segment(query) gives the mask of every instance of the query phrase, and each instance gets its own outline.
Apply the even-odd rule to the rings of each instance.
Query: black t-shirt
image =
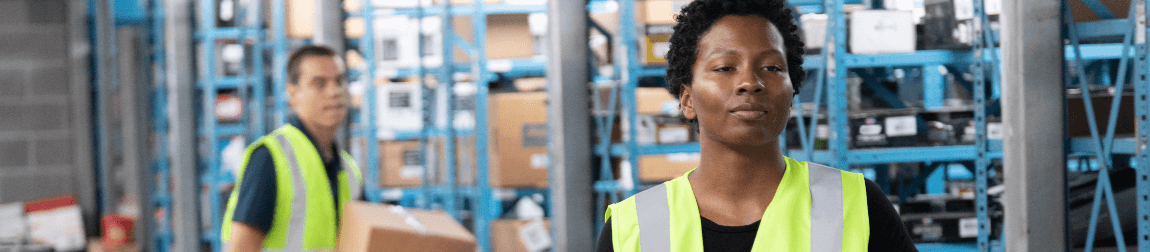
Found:
[[[885,195],[873,181],[866,180],[867,199],[870,231],[868,246],[868,251],[918,251],[914,245],[899,216]],[[710,220],[701,217],[704,251],[751,251],[760,221],[744,226],[722,226]],[[611,223],[609,219],[601,230],[596,251],[601,252],[613,252],[611,228]]]
[[[254,150],[245,169],[242,182],[238,189],[238,197],[236,206],[234,210],[232,221],[240,222],[258,229],[265,234],[270,230],[274,216],[276,204],[277,184],[276,174],[273,159],[267,147],[262,146]],[[325,158],[320,155],[328,178],[329,185],[338,185],[338,172],[343,171],[340,163],[339,152],[334,143],[331,147],[336,157],[329,159]],[[316,149],[320,148],[315,140],[300,121],[296,118],[291,118],[290,124],[302,131]],[[338,198],[338,191],[333,187],[332,194],[334,200]],[[334,221],[339,222],[339,215],[338,210]],[[337,199],[333,203],[338,204]],[[338,205],[334,206],[338,209]]]

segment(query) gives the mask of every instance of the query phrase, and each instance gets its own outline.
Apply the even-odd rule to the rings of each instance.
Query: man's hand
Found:
[[[265,238],[265,234],[259,230],[253,227],[240,222],[232,222],[231,231],[231,239],[227,246],[231,252],[259,252],[262,248],[262,243]]]

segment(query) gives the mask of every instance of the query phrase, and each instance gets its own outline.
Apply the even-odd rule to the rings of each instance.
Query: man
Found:
[[[347,115],[347,90],[343,83],[342,69],[333,50],[319,46],[307,46],[296,51],[290,56],[287,67],[289,83],[286,87],[290,107],[295,113],[288,124],[259,139],[247,148],[243,166],[236,181],[236,189],[231,195],[223,222],[221,236],[229,251],[240,252],[265,250],[274,251],[332,251],[336,246],[340,213],[345,202],[362,196],[362,179],[359,169],[347,153],[338,149],[334,141],[336,131]]]

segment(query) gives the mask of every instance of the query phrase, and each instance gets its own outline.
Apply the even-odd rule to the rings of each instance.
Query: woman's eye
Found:
[[[782,72],[784,70],[780,67],[776,66],[768,66],[764,68],[764,69],[768,71],[778,72]]]
[[[713,71],[720,72],[727,72],[732,71],[735,69],[732,67],[721,67],[716,69]]]

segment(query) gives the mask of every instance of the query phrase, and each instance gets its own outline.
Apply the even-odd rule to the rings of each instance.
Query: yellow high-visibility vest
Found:
[[[341,150],[339,154],[342,168],[338,175],[338,210],[332,196],[332,188],[321,157],[313,144],[301,130],[289,124],[282,127],[256,141],[247,148],[243,162],[236,179],[235,188],[240,188],[244,172],[254,150],[261,146],[268,148],[274,162],[277,189],[276,202],[272,224],[263,242],[264,251],[309,251],[336,248],[338,228],[335,220],[337,212],[341,212],[345,202],[361,196],[363,180],[359,169],[349,154]],[[238,189],[231,193],[223,220],[221,232],[221,240],[226,243],[230,238],[231,224],[238,197]]]
[[[869,239],[869,221],[865,182],[862,175],[821,165],[786,158],[787,169],[772,201],[763,214],[751,251],[866,251]],[[606,212],[606,219],[611,219],[612,246],[616,252],[693,251],[703,251],[702,225],[697,203],[687,177],[689,173],[639,193],[623,201],[610,205]]]

